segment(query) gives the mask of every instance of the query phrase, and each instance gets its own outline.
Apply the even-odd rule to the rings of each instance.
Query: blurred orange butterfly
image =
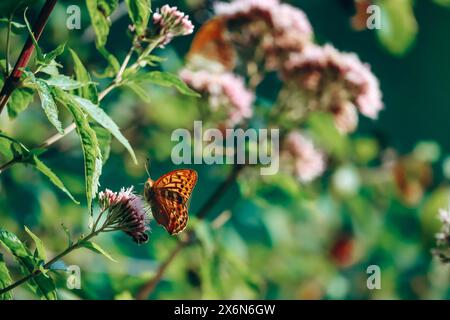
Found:
[[[201,27],[195,35],[188,53],[188,59],[190,63],[204,68],[206,62],[213,62],[218,64],[226,70],[232,70],[236,63],[236,52],[227,36],[226,21],[218,16],[209,20],[204,24]]]
[[[198,177],[196,170],[186,169],[178,169],[165,174],[155,181],[150,178],[146,181],[144,189],[144,197],[150,206],[153,215],[158,224],[163,225],[170,235],[174,235],[180,233],[186,228],[188,220],[188,214],[187,203],[196,184]]]

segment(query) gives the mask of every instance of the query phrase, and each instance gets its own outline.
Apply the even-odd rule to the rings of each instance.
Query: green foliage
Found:
[[[98,254],[100,254],[104,256],[108,259],[113,262],[117,262],[111,255],[96,243],[91,241],[81,241],[80,244],[80,246]]]
[[[392,54],[399,55],[405,54],[415,41],[418,30],[417,22],[416,21],[413,10],[413,0],[378,0],[377,3],[381,8],[381,28],[377,30],[377,34],[381,42]]]
[[[126,0],[127,5],[130,18],[133,23],[136,27],[137,33],[140,35],[145,33],[149,19],[151,11],[151,0]]]
[[[32,255],[22,242],[12,233],[2,229],[0,229],[0,244],[12,254],[21,266],[22,274],[26,276],[32,273],[40,267],[41,260]],[[56,290],[54,282],[51,278],[44,275],[45,274],[40,274],[27,282],[33,292],[43,299],[53,300],[57,299]]]
[[[0,289],[6,288],[7,287],[12,284],[12,280],[2,254],[0,254]],[[7,292],[7,293],[0,295],[0,300],[12,300],[13,298],[11,292]]]
[[[110,26],[110,22],[109,18],[118,5],[118,0],[86,0],[86,4],[92,23],[94,29],[96,34],[96,43],[98,47],[104,47],[106,43],[109,34]]]
[[[145,83],[149,83],[154,84],[161,86],[168,87],[172,87],[176,89],[180,93],[188,96],[199,97],[201,96],[196,92],[190,88],[177,76],[168,72],[153,71],[149,72],[131,75],[125,79],[125,83],[132,87],[137,84],[138,85]]]
[[[47,257],[44,245],[41,239],[32,232],[29,228],[25,226],[25,230],[28,234],[33,240],[35,244],[36,248],[34,256],[40,260],[41,262],[45,262],[47,258]]]
[[[8,110],[8,114],[10,118],[17,118],[18,114],[25,110],[33,100],[34,94],[34,90],[31,88],[25,87],[21,87],[14,90],[8,102],[7,106]]]
[[[102,157],[103,165],[105,164],[109,157],[111,149],[111,144],[112,138],[111,134],[108,130],[101,126],[97,124],[93,123],[91,123],[91,128],[95,131],[99,145]]]
[[[76,96],[68,94],[65,94],[64,99],[76,105],[98,123],[110,132],[120,143],[124,145],[131,155],[134,162],[137,163],[137,160],[133,150],[127,139],[125,138],[118,127],[115,123],[102,109],[95,105],[90,101],[86,99]]]
[[[80,203],[75,199],[55,173],[40,160],[38,158],[35,154],[33,154],[27,159],[26,163],[30,164],[33,166],[43,174],[57,187],[62,191],[74,202],[78,204]]]
[[[19,34],[23,33],[26,29],[26,25],[23,24],[15,21],[11,21],[11,31],[15,33],[15,34]],[[0,18],[0,28],[8,28],[10,21],[8,18]]]
[[[74,64],[74,68],[75,76],[78,82],[84,83],[88,83],[88,85],[82,87],[77,91],[79,96],[89,100],[96,104],[98,103],[98,95],[97,88],[95,84],[91,83],[91,77],[80,59],[77,54],[74,50],[70,49],[70,51]]]
[[[84,157],[85,171],[86,195],[88,208],[92,209],[92,201],[95,197],[98,191],[99,181],[102,169],[102,158],[98,140],[95,132],[91,127],[87,118],[87,117],[78,104],[74,101],[70,95],[60,90],[56,90],[57,97],[68,109],[72,115],[77,128],[77,132],[80,137]]]
[[[450,7],[450,1],[448,0],[433,0],[436,4],[446,7]]]
[[[56,104],[53,98],[52,90],[46,81],[45,81],[40,78],[35,77],[34,74],[29,71],[25,71],[26,76],[28,81],[33,85],[35,85],[39,95],[41,101],[41,105],[48,119],[61,135],[64,132],[60,121],[58,115],[58,109]]]

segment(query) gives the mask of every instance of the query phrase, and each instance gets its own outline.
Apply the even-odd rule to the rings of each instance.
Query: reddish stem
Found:
[[[23,72],[22,69],[26,67],[33,53],[34,49],[34,45],[32,37],[30,35],[27,40],[13,69],[11,73],[6,80],[2,89],[0,93],[0,113],[1,113],[9,98],[11,94],[14,90],[19,82],[21,76]],[[38,18],[33,27],[33,33],[36,39],[39,40],[50,15],[53,10],[57,0],[47,0],[40,12]]]

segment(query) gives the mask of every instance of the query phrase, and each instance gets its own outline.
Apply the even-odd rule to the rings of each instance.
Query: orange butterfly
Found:
[[[189,51],[187,55],[190,63],[196,65],[203,67],[206,62],[214,62],[218,64],[226,70],[231,70],[235,67],[236,61],[236,52],[227,36],[226,21],[220,17],[216,17],[209,20],[204,24],[201,27],[194,37]]]
[[[172,235],[182,232],[186,227],[188,220],[188,214],[187,203],[198,178],[197,171],[189,169],[178,169],[165,174],[155,181],[150,178],[146,181],[144,189],[144,198],[149,203],[153,215],[158,224],[163,225],[166,230]]]

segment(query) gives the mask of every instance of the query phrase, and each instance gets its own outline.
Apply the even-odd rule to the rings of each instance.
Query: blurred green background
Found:
[[[185,249],[174,261],[150,298],[155,299],[197,298],[328,299],[450,299],[449,269],[432,256],[430,251],[435,245],[434,234],[439,228],[437,209],[447,207],[450,194],[447,157],[450,153],[450,61],[450,43],[446,40],[450,29],[450,9],[426,0],[415,1],[414,12],[418,29],[410,48],[402,55],[394,54],[378,40],[375,31],[355,31],[349,22],[355,11],[352,1],[322,0],[299,0],[290,2],[305,11],[313,26],[319,43],[331,43],[341,50],[358,53],[362,61],[369,62],[380,81],[385,107],[377,121],[361,118],[357,133],[337,141],[312,121],[311,128],[324,146],[336,145],[334,153],[336,159],[322,179],[309,186],[302,186],[282,174],[268,178],[255,177],[247,171],[216,205],[207,220],[212,220],[225,211],[231,211],[231,218],[217,230],[207,222],[200,222],[192,218],[188,228],[195,228],[199,243]],[[72,134],[59,142],[42,157],[83,205],[77,206],[32,168],[18,165],[0,174],[0,226],[26,238],[23,228],[25,224],[42,238],[51,254],[63,250],[65,235],[59,224],[63,223],[76,234],[86,232],[88,215],[84,202],[83,160],[78,138]],[[172,130],[181,127],[189,128],[198,116],[195,99],[178,96],[173,90],[150,87],[152,103],[143,103],[130,91],[119,89],[105,99],[104,108],[119,125],[137,152],[140,164],[135,166],[121,145],[114,140],[110,157],[103,170],[100,187],[115,190],[134,184],[140,193],[147,176],[144,167],[145,158],[150,157],[150,168],[153,178],[175,168],[170,159]],[[102,235],[98,241],[119,261],[115,264],[87,251],[78,251],[64,259],[66,263],[79,265],[82,271],[82,290],[66,290],[64,273],[58,277],[60,298],[108,299],[132,297],[141,285],[151,278],[159,264],[176,244],[176,240],[153,222],[149,244],[137,246],[123,234]],[[101,70],[105,63],[95,49],[94,39],[84,2],[79,3],[82,10],[82,29],[72,31],[65,28],[66,10],[71,1],[59,1],[40,42],[43,48],[52,48],[62,42],[75,49],[89,70]],[[41,111],[34,105],[14,120],[9,120],[5,111],[0,118],[1,129],[28,146],[35,146],[54,133]],[[192,165],[199,173],[199,182],[191,199],[190,212],[192,217],[226,175],[226,166]],[[421,191],[418,199],[412,200],[399,189],[390,169],[385,166],[387,150],[396,150],[394,162],[407,169],[409,181],[417,182],[414,175],[424,167],[432,178],[430,183],[419,182]],[[114,22],[107,48],[122,60],[128,50],[129,40],[126,32],[129,22],[126,12]],[[174,72],[182,67],[192,36],[175,39],[163,52],[169,59],[163,63],[163,69]],[[167,1],[189,13],[197,29],[212,14],[212,2],[200,0]],[[382,287],[379,291],[366,288],[367,267],[373,264],[381,267]],[[345,190],[339,181],[350,175],[359,181],[357,189]],[[12,58],[17,57],[26,34],[13,37]],[[259,89],[259,97],[271,99],[271,82],[267,80]],[[60,59],[67,75],[72,73],[70,53],[66,52]],[[23,286],[15,291],[17,298],[33,297]],[[29,8],[29,16],[35,18],[42,1]],[[400,26],[391,37],[410,37],[400,32],[408,28]],[[153,1],[153,9],[168,2]],[[4,56],[5,42],[0,41],[0,53]],[[62,113],[62,118],[69,124],[69,115]],[[5,31],[2,27],[0,39],[6,39]]]

